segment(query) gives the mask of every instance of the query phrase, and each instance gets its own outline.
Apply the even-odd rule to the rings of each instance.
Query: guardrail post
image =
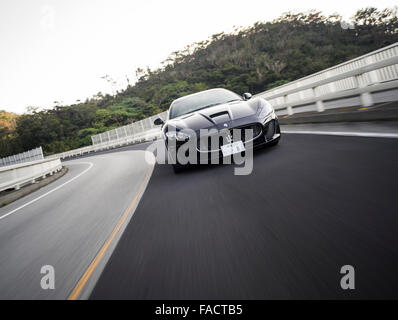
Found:
[[[294,114],[293,108],[290,106],[288,106],[287,109],[288,115],[290,116]],[[287,95],[285,95],[283,96],[284,104],[286,105],[288,103],[288,99]]]
[[[373,99],[373,98],[370,92],[364,92],[360,94],[360,98],[362,106],[367,107],[369,107],[373,105],[374,104]],[[366,88],[366,84],[360,84],[359,78],[362,74],[358,75],[357,74],[354,78],[355,84],[357,88]]]
[[[316,103],[318,113],[319,112],[323,112],[325,109],[324,105],[322,100],[318,100]]]
[[[316,101],[316,107],[318,112],[323,112],[325,109],[323,102],[320,98],[319,100]],[[318,96],[316,92],[316,88],[314,86],[312,89],[312,90],[313,95],[316,99]]]
[[[373,98],[370,92],[365,92],[361,94],[361,102],[364,107],[369,107],[373,105],[374,104],[373,99]]]

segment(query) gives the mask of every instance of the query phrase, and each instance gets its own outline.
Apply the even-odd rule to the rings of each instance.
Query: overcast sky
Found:
[[[120,85],[125,86],[125,77],[134,78],[135,70],[139,67],[156,67],[172,52],[183,48],[188,44],[206,39],[213,34],[223,31],[228,32],[232,31],[234,26],[249,26],[258,21],[270,21],[288,11],[306,11],[310,9],[318,9],[327,14],[339,12],[347,21],[357,9],[369,6],[375,6],[379,8],[392,7],[396,4],[396,0],[351,0],[347,1],[291,0],[268,1],[264,0],[203,0],[199,1],[179,0],[46,0],[0,0],[0,109],[20,113],[24,112],[27,106],[52,107],[54,101],[61,101],[65,104],[73,103],[78,99],[84,100],[100,91],[111,92],[112,88],[101,77],[107,74],[119,81]]]

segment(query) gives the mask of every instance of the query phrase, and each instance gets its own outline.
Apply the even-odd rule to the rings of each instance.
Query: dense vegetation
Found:
[[[326,17],[319,12],[293,14],[289,13],[271,22],[257,23],[251,27],[237,30],[231,34],[220,33],[212,36],[209,40],[187,46],[184,50],[175,52],[163,63],[163,67],[157,70],[137,70],[137,82],[133,85],[128,85],[126,89],[113,95],[99,93],[95,96],[83,102],[68,106],[57,106],[50,110],[38,111],[32,108],[16,119],[16,127],[0,128],[0,157],[36,147],[41,145],[47,154],[77,148],[91,143],[90,136],[97,133],[138,120],[167,109],[172,100],[186,94],[214,87],[224,87],[240,93],[247,92],[257,93],[296,79],[393,43],[398,41],[398,20],[395,10],[379,10],[372,8],[357,11],[349,25],[343,23],[338,15]]]
[[[15,121],[18,116],[17,114],[0,110],[0,130],[11,130],[15,129],[16,121]]]

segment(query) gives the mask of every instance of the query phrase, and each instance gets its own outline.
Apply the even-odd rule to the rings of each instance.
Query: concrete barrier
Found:
[[[61,170],[62,166],[61,162],[59,158],[55,159],[47,159],[34,161],[17,164],[0,168],[0,191],[8,189],[18,189],[25,184],[34,183],[36,179],[50,175]]]

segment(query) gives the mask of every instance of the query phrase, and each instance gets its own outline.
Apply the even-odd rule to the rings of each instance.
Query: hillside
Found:
[[[51,110],[39,111],[31,108],[28,113],[17,118],[15,128],[11,126],[1,131],[0,140],[1,144],[0,157],[36,147],[41,145],[47,154],[77,148],[91,143],[90,136],[97,133],[138,120],[167,109],[172,100],[186,94],[214,87],[224,87],[240,93],[247,92],[257,93],[321,70],[398,41],[398,19],[395,11],[386,9],[381,11],[371,8],[357,11],[351,23],[352,27],[342,29],[341,18],[336,15],[327,17],[318,12],[294,14],[286,14],[271,22],[257,23],[247,29],[240,29],[231,34],[222,33],[214,35],[208,40],[187,46],[184,50],[173,53],[158,70],[137,70],[138,82],[113,96],[100,93],[82,103],[69,106],[57,106]]]
[[[16,120],[18,117],[18,115],[14,113],[3,111],[5,110],[0,110],[0,158],[4,156],[10,154],[6,151],[9,150],[10,142],[13,143],[14,140],[15,142],[15,136],[12,135],[14,134],[16,127]]]
[[[18,116],[17,114],[9,112],[3,111],[5,110],[0,110],[0,130],[14,130],[16,125],[16,119]]]

